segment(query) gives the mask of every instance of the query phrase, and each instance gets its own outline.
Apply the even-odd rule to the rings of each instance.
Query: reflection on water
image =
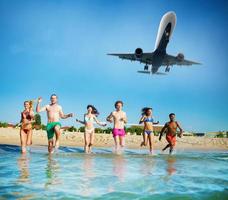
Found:
[[[50,185],[59,185],[61,184],[61,180],[58,175],[60,171],[60,166],[58,162],[58,159],[55,159],[53,155],[49,154],[48,153],[47,160],[47,165],[45,171],[46,169],[46,179],[47,179],[45,184],[45,188],[46,188]]]
[[[149,176],[153,175],[154,169],[155,169],[154,167],[156,163],[156,160],[150,157],[146,157],[143,161],[140,166],[141,166],[141,171],[143,176]]]
[[[118,199],[169,199],[170,195],[173,200],[180,195],[184,195],[182,199],[186,199],[186,197],[193,197],[188,199],[207,199],[204,195],[213,193],[214,197],[220,196],[216,199],[225,199],[224,197],[227,193],[228,180],[227,169],[228,153],[209,152],[181,152],[175,155],[163,155],[149,156],[144,154],[139,150],[129,150],[122,155],[115,155],[109,150],[98,149],[96,154],[90,155],[86,155],[73,148],[69,152],[67,148],[57,154],[49,155],[46,152],[46,147],[35,150],[31,153],[26,155],[21,155],[19,151],[14,147],[0,146],[0,198],[7,199],[39,199],[43,197],[43,199]],[[211,166],[206,168],[204,166]]]
[[[176,172],[175,164],[176,162],[176,157],[174,156],[169,156],[166,158],[167,164],[167,169],[166,167],[167,171],[167,174],[171,176],[172,175]]]
[[[21,156],[19,156],[18,160],[17,160],[19,172],[18,182],[29,182],[29,174],[30,176],[29,167],[29,163],[30,159],[29,161],[30,158],[25,154],[21,154]]]
[[[80,192],[82,195],[83,196],[89,196],[94,192],[93,189],[92,181],[95,176],[94,170],[94,157],[90,155],[85,155],[85,156],[82,163],[82,170],[83,172],[82,177],[82,183],[80,188]]]
[[[125,175],[127,162],[123,155],[115,155],[113,158],[113,174],[119,178],[117,179],[121,182],[124,182],[125,178]]]

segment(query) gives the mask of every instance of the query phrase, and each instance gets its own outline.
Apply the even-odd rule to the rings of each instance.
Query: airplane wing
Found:
[[[197,62],[187,60],[185,59],[180,59],[176,56],[174,56],[166,54],[166,55],[163,61],[162,65],[164,66],[181,65],[181,66],[183,65],[187,65],[187,66],[195,64],[200,65],[198,64],[202,64]]]
[[[132,54],[126,53],[120,54],[110,53],[112,54],[108,54],[106,55],[116,56],[122,59],[124,59],[132,61],[138,61],[142,63],[148,64],[152,64],[153,54],[154,53],[143,53],[141,57],[142,58],[136,58],[136,57],[134,53]]]

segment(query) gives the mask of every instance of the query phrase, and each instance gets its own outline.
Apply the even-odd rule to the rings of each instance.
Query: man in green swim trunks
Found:
[[[49,154],[54,152],[53,146],[54,148],[54,143],[53,138],[55,134],[56,138],[55,145],[56,150],[59,146],[60,131],[61,125],[59,121],[60,117],[61,119],[65,119],[73,116],[73,113],[65,115],[62,110],[62,107],[57,103],[58,99],[57,95],[56,94],[52,94],[50,99],[51,101],[51,103],[50,104],[43,107],[40,107],[40,104],[43,98],[39,97],[38,100],[36,108],[36,112],[39,112],[46,111],[47,113],[48,120],[47,127],[48,147]]]

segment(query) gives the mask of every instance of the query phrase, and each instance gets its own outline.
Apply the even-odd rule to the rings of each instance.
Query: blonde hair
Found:
[[[29,103],[29,111],[33,111],[33,100],[28,100],[24,101],[24,105],[26,103]]]

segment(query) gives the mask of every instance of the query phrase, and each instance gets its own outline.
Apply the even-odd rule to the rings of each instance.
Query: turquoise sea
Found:
[[[26,155],[20,155],[20,147],[12,145],[0,145],[0,199],[98,199],[144,199],[142,200],[151,199],[178,199],[182,200],[199,199],[209,199],[213,200],[218,199],[228,199],[228,151],[176,151],[174,155],[170,156],[166,154],[162,154],[158,151],[156,156],[147,155],[148,150],[142,150],[126,149],[122,155],[117,155],[112,153],[112,149],[98,148],[94,149],[95,154],[85,155],[82,148],[64,147],[60,147],[59,152],[52,155],[48,155],[46,146],[31,147],[31,152]]]

